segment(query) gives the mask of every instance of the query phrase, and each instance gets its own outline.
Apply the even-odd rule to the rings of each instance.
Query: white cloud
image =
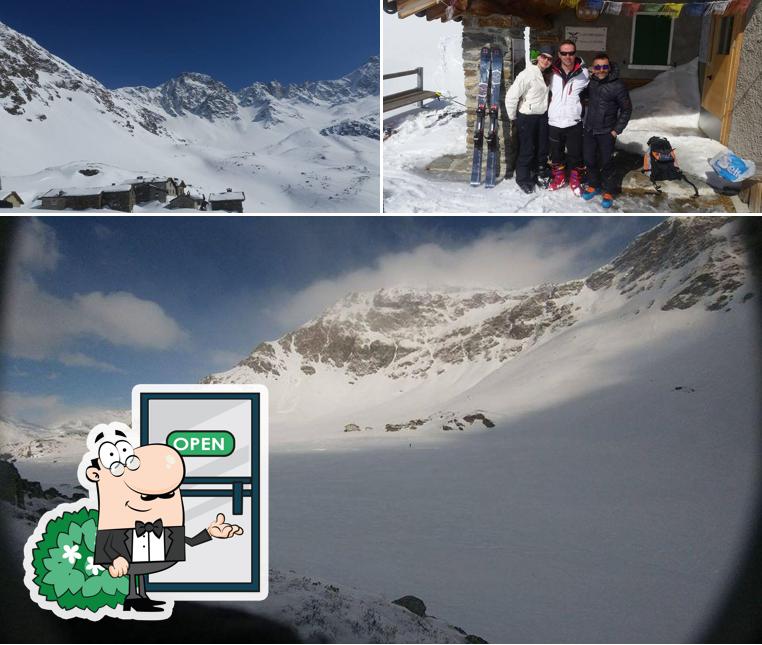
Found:
[[[99,223],[94,226],[93,229],[94,234],[101,240],[105,240],[110,239],[115,236],[116,232],[112,229],[104,225]]]
[[[209,357],[213,365],[219,367],[230,367],[230,366],[238,363],[247,352],[236,352],[224,350],[211,350],[209,353]]]
[[[57,395],[44,394],[40,395],[33,395],[10,391],[0,391],[0,416],[29,422],[45,426],[55,426],[67,421],[76,420],[91,419],[95,422],[107,422],[116,417],[121,419],[118,412],[97,406],[75,406],[67,404]]]
[[[21,228],[19,249],[14,246],[15,256],[7,291],[6,314],[4,321],[4,350],[11,356],[40,360],[54,358],[66,364],[99,369],[115,369],[107,364],[73,350],[72,345],[83,340],[105,341],[113,345],[144,349],[165,350],[176,346],[188,339],[188,334],[157,303],[123,291],[111,293],[94,292],[66,297],[59,297],[40,288],[34,276],[41,271],[54,269],[60,256],[55,234],[51,228],[35,219],[29,219]]]
[[[60,398],[56,395],[28,395],[10,391],[0,391],[0,408],[2,415],[13,418],[24,419],[40,418],[58,410],[62,404]]]
[[[92,368],[108,372],[122,372],[124,371],[111,364],[97,360],[80,352],[75,352],[71,353],[63,353],[58,356],[60,362],[68,366]]]
[[[350,292],[402,286],[433,288],[448,286],[488,288],[519,288],[549,282],[557,282],[579,277],[609,259],[607,255],[611,240],[634,235],[636,221],[629,218],[598,218],[581,220],[570,226],[570,218],[537,218],[520,228],[509,225],[486,233],[477,239],[453,248],[427,243],[408,251],[380,256],[369,266],[327,279],[321,279],[289,297],[277,308],[276,317],[286,326],[298,325],[313,317]]]
[[[53,270],[57,266],[60,256],[56,235],[54,230],[37,219],[32,218],[25,221],[23,225],[17,231],[13,246],[16,264],[23,269],[36,272]]]

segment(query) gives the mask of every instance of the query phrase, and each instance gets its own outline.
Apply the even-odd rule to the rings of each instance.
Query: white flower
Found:
[[[93,575],[97,575],[101,573],[104,569],[104,568],[94,563],[94,556],[88,556],[87,561],[86,567],[86,571],[89,571]]]
[[[67,559],[72,566],[76,560],[81,559],[82,555],[78,552],[79,550],[79,545],[75,545],[71,546],[65,545],[63,547],[63,559]]]

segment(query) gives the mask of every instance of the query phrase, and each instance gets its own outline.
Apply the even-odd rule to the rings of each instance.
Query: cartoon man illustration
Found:
[[[226,523],[222,513],[203,531],[190,537],[185,534],[183,502],[179,489],[185,474],[184,458],[169,445],[155,444],[134,447],[124,431],[110,427],[111,437],[101,432],[94,437],[94,448],[98,454],[85,469],[85,478],[96,485],[99,510],[94,562],[107,568],[113,578],[129,575],[129,591],[123,606],[125,611],[162,612],[163,602],[148,598],[145,588],[145,575],[165,570],[184,560],[186,546],[195,547],[213,539],[227,539],[244,533],[239,525]]]

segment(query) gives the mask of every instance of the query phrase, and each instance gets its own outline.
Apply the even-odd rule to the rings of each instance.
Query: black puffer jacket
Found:
[[[584,129],[595,134],[609,133],[614,129],[619,135],[624,131],[630,119],[632,112],[632,105],[628,91],[624,83],[619,77],[618,66],[612,63],[611,69],[607,77],[602,82],[591,72],[589,85],[586,89],[588,101],[584,124]]]

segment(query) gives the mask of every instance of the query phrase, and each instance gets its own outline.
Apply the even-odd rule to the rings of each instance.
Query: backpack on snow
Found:
[[[642,173],[648,174],[657,192],[661,193],[661,187],[656,182],[674,180],[683,180],[693,187],[695,193],[694,197],[698,197],[699,193],[696,187],[684,174],[677,165],[675,151],[668,140],[664,137],[652,136],[647,143],[648,149],[644,156]]]

